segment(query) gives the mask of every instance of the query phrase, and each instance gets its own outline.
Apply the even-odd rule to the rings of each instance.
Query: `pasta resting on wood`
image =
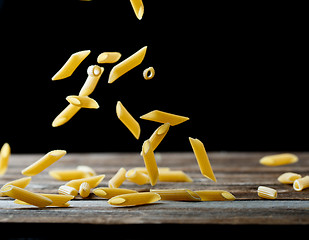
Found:
[[[114,197],[108,200],[108,203],[112,205],[119,206],[133,206],[149,204],[153,203],[160,200],[161,198],[159,194],[151,192],[143,192],[141,193],[132,193],[120,195]]]

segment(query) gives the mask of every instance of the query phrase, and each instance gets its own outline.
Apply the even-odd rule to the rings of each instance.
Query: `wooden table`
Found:
[[[213,169],[217,179],[217,183],[211,181],[201,175],[193,153],[161,153],[157,155],[157,162],[159,167],[169,167],[174,170],[184,170],[194,181],[190,183],[175,183],[159,182],[154,188],[188,188],[192,190],[211,189],[218,189],[230,191],[236,197],[236,201],[190,202],[160,201],[154,204],[135,207],[115,207],[108,204],[106,200],[92,195],[86,199],[78,197],[70,202],[70,208],[49,207],[41,209],[34,207],[14,204],[12,199],[8,197],[0,197],[0,225],[10,225],[27,226],[28,230],[37,224],[52,223],[58,226],[73,227],[77,224],[83,224],[93,228],[100,226],[102,230],[111,227],[136,229],[141,223],[154,229],[167,224],[170,228],[182,224],[184,228],[197,226],[202,229],[211,226],[217,228],[221,225],[225,227],[262,224],[264,227],[281,225],[302,226],[309,224],[309,189],[298,192],[294,191],[291,185],[285,185],[278,182],[277,177],[284,172],[291,171],[304,175],[309,175],[309,153],[300,152],[296,153],[299,157],[299,162],[289,165],[274,167],[268,167],[259,164],[259,158],[272,153],[258,152],[212,152],[208,153]],[[59,168],[74,168],[79,165],[87,165],[95,169],[98,174],[107,174],[100,186],[107,186],[108,181],[121,166],[127,169],[143,165],[143,160],[138,153],[89,153],[79,154],[69,153],[50,167],[34,177],[27,187],[30,191],[45,193],[57,193],[58,187],[65,183],[52,179],[48,174],[49,170]],[[12,154],[8,171],[0,180],[0,184],[22,177],[21,170],[44,155],[42,154],[32,154],[22,155]],[[278,198],[274,200],[262,200],[257,195],[257,188],[262,185],[274,188],[278,191]],[[139,186],[127,181],[120,187],[135,189],[141,191],[149,191],[150,185]]]

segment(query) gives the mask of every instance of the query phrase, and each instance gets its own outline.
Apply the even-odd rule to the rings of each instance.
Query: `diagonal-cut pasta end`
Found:
[[[52,126],[55,127],[57,127],[62,125],[66,123],[67,122],[67,118],[65,117],[59,117],[61,118],[57,118],[52,122]]]
[[[232,201],[236,199],[234,195],[230,193],[225,191],[226,192],[222,192],[221,194],[222,196],[223,197],[227,200]]]
[[[127,200],[121,197],[114,197],[109,200],[107,202],[112,205],[119,205],[125,202]]]

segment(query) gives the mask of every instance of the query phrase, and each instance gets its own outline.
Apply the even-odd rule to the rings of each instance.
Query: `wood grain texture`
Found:
[[[114,207],[108,204],[107,201],[92,194],[86,199],[79,198],[70,201],[71,206],[67,208],[50,207],[42,209],[34,207],[14,204],[12,199],[7,197],[0,197],[0,223],[18,223],[22,222],[35,223],[60,223],[111,224],[155,224],[159,223],[168,224],[291,224],[309,224],[309,189],[298,192],[294,191],[291,185],[285,185],[278,182],[277,177],[284,172],[293,171],[303,175],[309,175],[309,153],[295,153],[300,159],[296,164],[274,167],[268,167],[259,164],[259,158],[272,153],[220,152],[210,152],[208,155],[217,179],[216,183],[202,176],[195,159],[193,153],[162,153],[156,156],[158,167],[169,167],[174,170],[183,170],[195,181],[191,182],[181,183],[160,182],[152,188],[150,184],[139,186],[126,180],[121,187],[134,189],[140,191],[148,191],[153,188],[188,188],[192,190],[219,189],[229,191],[237,198],[233,202],[182,202],[162,201],[149,205],[134,207]],[[110,178],[122,167],[129,169],[133,167],[143,166],[143,160],[138,153],[105,153],[73,154],[69,153],[60,160],[33,178],[27,189],[35,192],[46,193],[56,193],[59,186],[65,183],[51,178],[48,174],[49,170],[60,168],[74,168],[79,165],[87,165],[95,169],[98,174],[106,174],[105,180],[98,186],[106,187]],[[27,155],[12,155],[7,173],[0,180],[1,186],[9,181],[22,177],[21,170],[40,158],[44,154],[29,154]],[[278,192],[278,200],[263,200],[258,197],[257,190],[259,185],[275,188]]]

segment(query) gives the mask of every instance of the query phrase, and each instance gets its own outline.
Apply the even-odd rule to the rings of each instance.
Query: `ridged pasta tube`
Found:
[[[298,191],[302,191],[304,189],[309,187],[309,176],[304,176],[306,177],[300,178],[294,181],[293,186],[294,190]]]
[[[277,191],[275,189],[263,186],[259,186],[258,189],[258,196],[262,198],[269,199],[276,199],[277,197]]]
[[[69,186],[75,188],[77,190],[79,190],[80,186],[83,182],[88,182],[91,188],[93,188],[99,185],[104,178],[106,176],[103,174],[95,176],[80,179],[72,180],[65,184],[67,186]]]
[[[122,183],[126,180],[126,169],[124,168],[120,168],[114,176],[109,180],[108,184],[109,188],[116,188],[120,187]]]
[[[145,166],[147,170],[148,176],[149,176],[151,185],[154,186],[157,182],[159,177],[159,173],[153,150],[151,144],[149,140],[147,140],[143,143],[142,150],[142,155],[144,160]]]
[[[101,188],[97,188],[93,189],[93,193],[98,196],[107,199],[109,199],[116,196],[131,193],[137,193],[137,191],[129,189],[119,188],[113,188],[99,187]]]
[[[2,188],[7,187],[5,186],[11,185],[21,188],[25,188],[30,182],[31,181],[31,177],[22,177],[24,178],[20,178],[9,182],[3,185]],[[0,197],[3,196],[4,196],[0,191]]]
[[[87,96],[91,94],[94,90],[101,76],[104,71],[104,68],[97,65],[93,65],[88,67],[87,72],[88,76],[84,84],[79,93],[79,96]]]
[[[2,147],[0,151],[0,176],[4,175],[6,173],[8,166],[9,159],[11,154],[11,149],[9,144],[7,143],[5,143]]]
[[[295,173],[291,172],[287,172],[282,174],[278,177],[278,181],[284,184],[293,184],[294,181],[302,177],[300,176],[302,175]]]

